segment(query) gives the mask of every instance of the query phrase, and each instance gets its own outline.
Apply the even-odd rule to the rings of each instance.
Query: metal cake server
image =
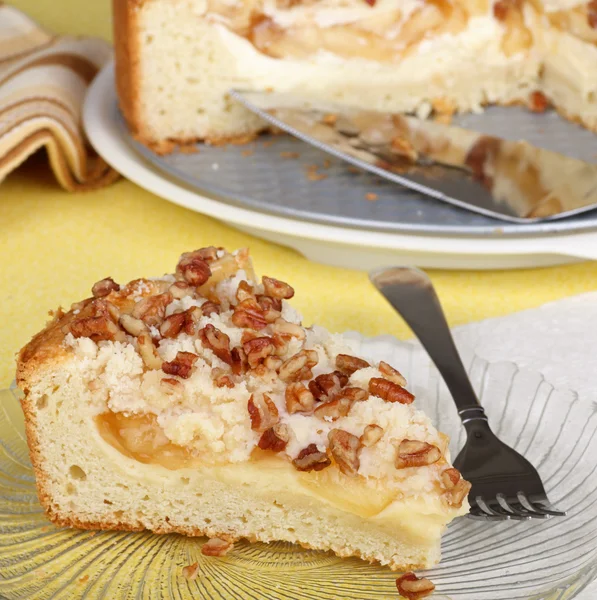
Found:
[[[523,141],[514,142],[464,129],[403,115],[342,109],[326,111],[299,103],[296,98],[269,92],[232,90],[229,94],[248,109],[280,129],[326,152],[373,173],[425,195],[471,211],[510,222],[525,223],[564,218],[597,208],[597,165],[535,146]]]
[[[395,310],[404,319],[429,355],[446,383],[467,433],[467,440],[453,464],[472,485],[469,495],[470,517],[489,520],[527,520],[533,518],[544,519],[567,514],[551,506],[538,472],[527,459],[497,438],[490,428],[486,414],[476,395],[456,347],[436,293],[429,278],[424,272],[414,268],[396,267],[370,272],[370,280]]]

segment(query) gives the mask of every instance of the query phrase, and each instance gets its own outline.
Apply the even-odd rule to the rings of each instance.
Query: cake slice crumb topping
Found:
[[[434,429],[426,416],[412,406],[415,397],[406,389],[406,380],[396,368],[383,361],[376,365],[355,354],[349,341],[319,328],[305,328],[299,314],[287,303],[296,293],[290,284],[266,275],[257,281],[247,251],[230,254],[220,248],[209,247],[182,254],[173,276],[133,282],[122,288],[109,277],[93,285],[93,298],[77,305],[78,314],[72,312],[65,331],[65,345],[90,365],[89,377],[100,378],[109,390],[106,406],[97,408],[118,413],[121,426],[134,417],[151,416],[149,422],[169,444],[184,449],[185,456],[213,465],[254,459],[257,452],[290,462],[298,472],[330,471],[335,479],[360,478],[368,485],[391,485],[403,495],[438,492],[446,506],[460,506],[468,491],[467,484],[449,464],[445,439]]]

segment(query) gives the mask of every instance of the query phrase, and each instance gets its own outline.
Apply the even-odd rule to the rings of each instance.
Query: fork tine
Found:
[[[537,518],[541,518],[546,519],[551,517],[551,515],[547,513],[537,509],[530,501],[524,492],[520,491],[517,494],[518,499],[523,508],[523,510]]]
[[[497,510],[493,507],[481,496],[476,496],[475,499],[477,506],[487,515],[491,517],[498,518],[503,520],[507,520],[512,518],[516,518],[515,515],[503,510]]]
[[[511,515],[511,518],[517,520],[529,520],[534,516],[530,514],[521,506],[522,510],[520,510],[519,506],[510,504],[503,493],[496,494],[496,499],[500,506]]]
[[[564,511],[558,511],[551,508],[547,508],[542,504],[537,502],[533,505],[539,507],[541,511],[545,513],[550,516],[566,516],[568,512]]]
[[[543,502],[538,502],[532,503],[528,498],[524,492],[519,491],[517,494],[518,499],[521,504],[527,511],[542,514],[547,517],[552,516],[566,516],[566,512],[558,511],[551,508],[545,507]]]
[[[474,520],[493,521],[502,521],[510,519],[508,516],[496,515],[490,515],[484,512],[480,507],[473,505],[467,517]]]
[[[533,510],[533,511],[528,510],[525,506],[517,502],[512,502],[511,505],[514,510],[519,514],[524,515],[529,519],[533,518],[536,519],[547,519],[551,518],[551,515],[538,511]]]

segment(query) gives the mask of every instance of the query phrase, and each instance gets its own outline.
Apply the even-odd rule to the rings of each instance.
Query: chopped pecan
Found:
[[[403,439],[398,447],[394,465],[398,469],[413,467],[428,466],[438,461],[441,457],[441,452],[439,448],[426,442],[422,441]]]
[[[172,378],[162,378],[159,385],[163,388],[166,393],[174,393],[184,390],[183,383],[176,379]]]
[[[184,281],[177,281],[168,287],[168,291],[172,296],[173,298],[179,300],[185,297],[194,295],[195,288]]]
[[[594,29],[597,29],[597,0],[591,0],[588,4],[587,19],[589,26]]]
[[[204,260],[208,263],[214,262],[219,259],[218,254],[225,250],[221,247],[208,246],[194,251],[193,253]]]
[[[131,315],[142,320],[148,325],[159,326],[162,322],[164,318],[167,305],[173,300],[172,295],[168,292],[154,296],[150,296],[143,298],[136,303],[131,312]]]
[[[241,346],[244,346],[245,343],[256,338],[260,337],[259,334],[252,330],[244,330],[241,336]]]
[[[471,487],[470,483],[462,478],[460,472],[454,468],[449,468],[442,472],[441,479],[446,491],[444,495],[449,505],[457,507],[462,506],[462,503],[470,491]]]
[[[212,369],[212,377],[215,385],[220,388],[225,387],[231,388],[235,387],[235,384],[228,373],[227,373],[222,369],[216,367]]]
[[[386,379],[404,388],[407,384],[406,380],[400,372],[387,363],[382,360],[379,364],[379,370],[382,374],[384,379]]]
[[[161,367],[164,373],[186,379],[190,377],[194,363],[196,362],[199,357],[193,353],[179,351],[173,361],[163,363]]]
[[[110,276],[97,282],[93,285],[92,289],[92,293],[93,297],[98,298],[103,297],[109,295],[113,291],[119,291],[120,287]]]
[[[512,4],[510,0],[498,0],[493,6],[493,14],[495,18],[499,21],[505,21],[510,11],[511,4]]]
[[[87,337],[96,342],[104,340],[115,341],[124,341],[124,334],[112,320],[106,317],[87,317],[74,320],[70,323],[69,330],[75,338],[83,337]]]
[[[165,318],[159,329],[161,336],[168,338],[174,338],[182,332],[188,335],[193,335],[195,332],[195,327],[202,315],[201,310],[197,307],[192,307],[180,313],[175,313]]]
[[[253,287],[246,281],[242,280],[239,284],[237,289],[236,296],[237,302],[241,302],[248,299],[255,299],[253,291]]]
[[[265,358],[273,354],[275,348],[272,339],[266,336],[264,337],[257,337],[248,341],[243,344],[243,349],[247,357],[249,367],[253,369],[262,364]]]
[[[176,267],[176,275],[179,280],[183,279],[192,286],[197,287],[202,285],[211,277],[211,270],[207,261],[203,257],[202,250],[198,250],[193,252],[185,253],[181,256]]]
[[[200,320],[203,314],[201,308],[193,306],[182,313],[185,315],[185,322],[183,328],[184,333],[190,335],[194,335],[196,327]]]
[[[274,452],[279,452],[285,449],[290,438],[290,434],[288,426],[282,423],[277,423],[277,424],[263,432],[263,433],[258,443],[259,448],[263,450],[271,450]]]
[[[275,311],[280,313],[282,309],[282,303],[281,299],[273,298],[269,296],[263,295],[256,295],[256,299],[258,303],[265,312],[271,311]]]
[[[116,306],[104,298],[99,298],[95,299],[91,299],[72,305],[71,310],[80,312],[87,309],[84,314],[93,317],[102,317],[104,316],[113,321],[114,321],[114,311],[119,312]]]
[[[309,389],[317,401],[327,401],[333,399],[348,382],[348,377],[344,374],[338,371],[331,373],[321,374],[311,381],[309,383]]]
[[[208,324],[198,332],[198,336],[203,346],[213,351],[213,352],[219,359],[232,366],[233,362],[230,346],[230,340],[229,336],[213,326],[212,324]]]
[[[369,390],[370,394],[377,396],[388,402],[398,402],[404,404],[411,404],[414,400],[414,395],[401,386],[383,378],[372,378],[369,383]]]
[[[277,408],[274,403],[267,394],[252,394],[249,399],[247,405],[249,414],[251,421],[251,428],[255,431],[262,432],[274,426],[279,420],[279,414]]]
[[[254,299],[249,298],[239,303],[234,309],[232,320],[233,324],[238,327],[247,328],[258,330],[265,328],[268,323],[264,312]]]
[[[370,424],[365,427],[363,434],[360,437],[360,442],[362,446],[366,447],[370,447],[377,443],[382,437],[384,433],[383,428],[376,424]]]
[[[353,374],[356,371],[365,368],[370,367],[370,364],[366,361],[360,358],[344,354],[338,354],[336,358],[336,367],[341,371],[349,376]]]
[[[264,318],[268,324],[274,323],[276,321],[281,318],[281,312],[271,307],[260,305],[263,311]]]
[[[313,375],[311,370],[318,362],[318,356],[316,350],[307,350],[303,349],[291,357],[282,364],[279,370],[280,379],[286,382],[310,379]]]
[[[164,363],[158,353],[149,333],[142,333],[137,336],[138,351],[146,367],[153,370],[158,370],[168,363]]]
[[[160,333],[163,337],[168,338],[174,338],[182,331],[185,321],[185,315],[182,313],[174,313],[164,319],[159,328]]]
[[[360,464],[358,453],[360,445],[359,438],[350,433],[340,429],[332,429],[328,434],[329,445],[330,451],[341,472],[349,476],[353,477],[357,475]]]
[[[137,337],[143,333],[148,333],[148,328],[146,324],[140,319],[138,319],[127,314],[124,314],[120,316],[119,322],[121,326],[126,332],[135,337]]]
[[[103,299],[96,299],[91,302],[90,308],[91,308],[90,316],[74,319],[68,326],[68,330],[76,338],[83,337],[87,337],[96,342],[104,340],[115,341],[125,341],[126,338],[124,333],[116,323],[115,314],[117,314],[117,310],[115,306]],[[116,311],[110,309],[112,308],[116,309]]]
[[[201,551],[204,556],[214,556],[221,557],[226,555],[233,547],[233,543],[229,541],[221,539],[216,537],[210,539],[202,546]]]
[[[324,452],[319,451],[316,444],[311,444],[300,451],[298,455],[293,461],[295,468],[300,471],[320,471],[327,467],[331,464],[331,461]]]
[[[283,363],[282,359],[276,356],[268,356],[263,360],[263,365],[268,369],[273,371],[277,371]]]
[[[355,387],[346,387],[341,390],[337,396],[337,398],[345,398],[353,402],[360,402],[368,399],[369,393],[361,388]]]
[[[212,314],[220,314],[221,308],[219,304],[213,301],[208,300],[201,305],[201,311],[204,316],[209,316]]]
[[[236,347],[231,350],[231,356],[232,364],[231,362],[232,372],[236,375],[240,375],[246,372],[248,364],[246,355],[242,347]]]
[[[275,347],[275,354],[278,356],[283,356],[288,353],[290,338],[289,336],[281,335],[275,332],[272,337],[273,342]]]
[[[529,109],[533,112],[538,113],[544,113],[549,106],[549,101],[546,96],[541,91],[535,91],[530,94],[529,99]]]
[[[331,401],[320,404],[317,407],[314,411],[314,415],[322,420],[331,421],[336,421],[338,418],[347,416],[354,403],[351,399],[344,397],[339,397]]]
[[[294,295],[294,289],[286,283],[277,279],[263,276],[262,281],[264,287],[265,295],[275,298],[282,299],[291,299]]]
[[[186,566],[182,570],[182,574],[187,580],[191,581],[195,580],[198,576],[200,568],[197,562]]]
[[[421,600],[432,594],[435,589],[435,585],[429,580],[425,578],[418,578],[413,572],[409,572],[396,579],[396,586],[400,595],[409,600]]]
[[[274,323],[272,328],[274,332],[283,336],[287,336],[294,337],[300,340],[305,340],[306,334],[304,328],[297,324],[286,321],[285,319],[279,318]]]
[[[285,391],[285,398],[287,411],[290,415],[298,412],[309,413],[313,410],[315,403],[314,397],[304,384],[300,382],[293,382],[288,385]]]

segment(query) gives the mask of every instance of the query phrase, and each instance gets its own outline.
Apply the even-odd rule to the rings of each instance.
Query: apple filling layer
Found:
[[[433,544],[445,526],[453,517],[453,508],[441,501],[441,495],[429,493],[407,497],[396,487],[385,488],[361,478],[349,478],[334,469],[326,469],[319,471],[297,471],[288,460],[256,448],[247,463],[211,466],[204,464],[187,449],[170,442],[152,415],[130,416],[108,412],[96,418],[98,429],[104,441],[124,455],[148,466],[159,465],[171,471],[196,472],[208,480],[216,480],[221,483],[242,485],[250,481],[253,490],[263,490],[266,496],[291,494],[320,502],[347,513],[382,523],[400,539],[411,544]]]
[[[289,6],[278,6],[271,2],[258,0],[234,3],[210,0],[207,14],[222,23],[235,33],[249,40],[259,52],[272,57],[303,59],[323,52],[346,59],[357,58],[387,63],[397,61],[415,49],[423,40],[446,34],[457,34],[465,29],[470,17],[485,14],[488,10],[487,0],[473,0],[456,3],[446,0],[408,0],[397,4],[393,2],[379,2],[374,5],[358,0],[340,5],[334,1],[313,2],[296,2]]]

